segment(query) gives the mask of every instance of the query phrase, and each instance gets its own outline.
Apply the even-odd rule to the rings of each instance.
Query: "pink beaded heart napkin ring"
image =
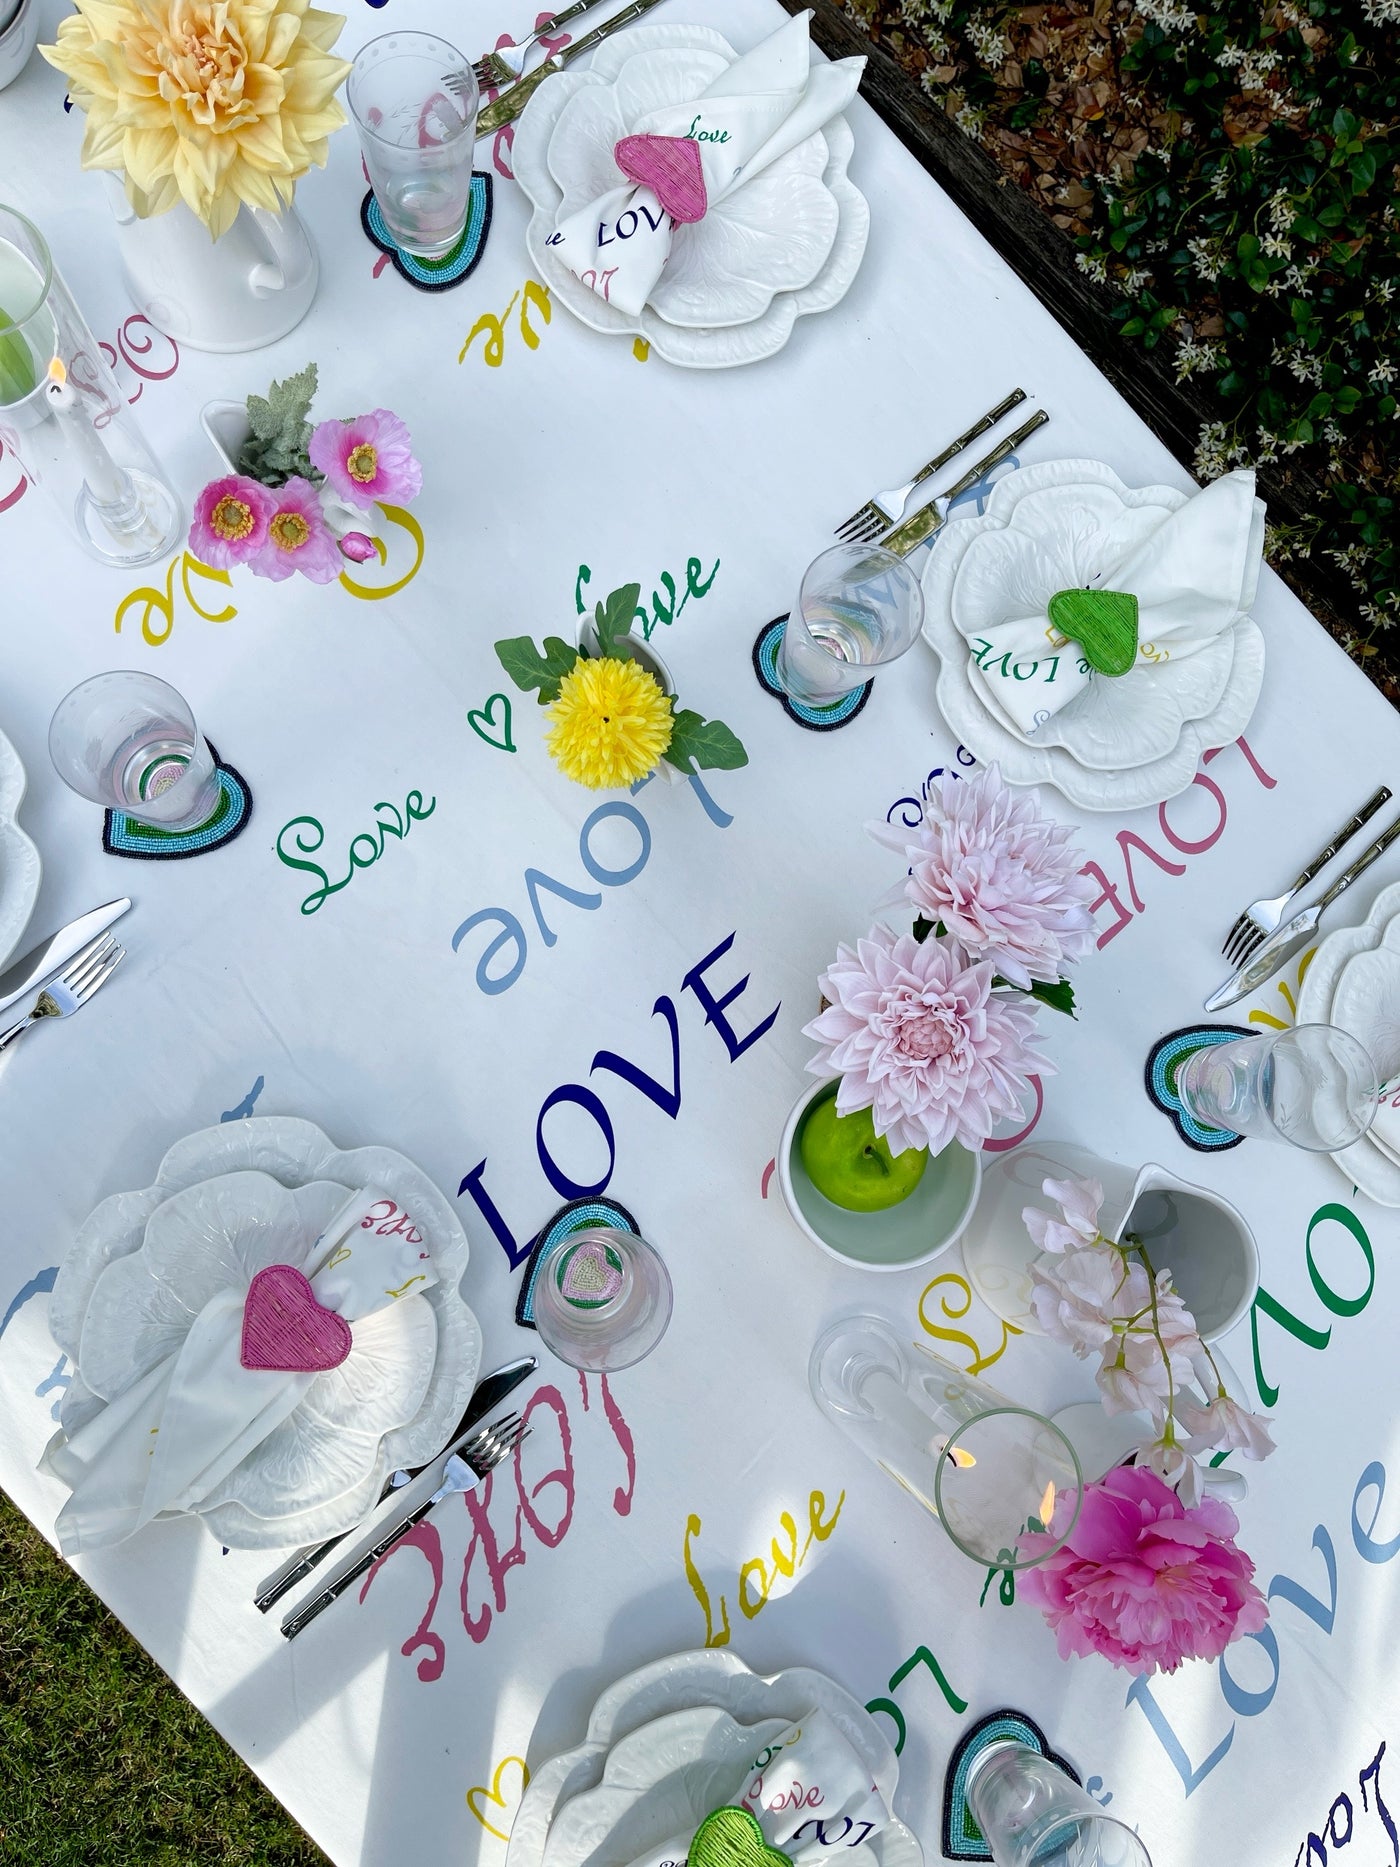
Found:
[[[342,1317],[318,1303],[311,1285],[302,1272],[289,1265],[275,1264],[258,1271],[250,1283],[243,1316],[240,1357],[244,1369],[318,1374],[335,1368],[348,1358],[353,1344],[351,1329]]]
[[[708,199],[699,144],[689,138],[642,134],[623,137],[615,145],[614,156],[619,168],[629,180],[651,189],[668,215],[679,224],[697,223],[707,213]]]

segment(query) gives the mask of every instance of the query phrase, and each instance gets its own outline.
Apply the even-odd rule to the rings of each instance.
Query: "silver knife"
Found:
[[[1205,1001],[1205,1011],[1214,1012],[1231,1005],[1257,988],[1306,945],[1316,930],[1322,914],[1340,894],[1382,855],[1400,835],[1399,817],[1332,885],[1317,903],[1303,910],[1268,937],[1254,955]]]
[[[976,484],[984,475],[1006,458],[1026,439],[1050,420],[1049,414],[1041,409],[1020,426],[997,447],[975,464],[951,487],[919,510],[879,542],[881,547],[901,557],[907,556],[920,544],[931,538],[945,522],[949,505],[953,499]]]
[[[125,914],[132,906],[131,898],[121,898],[90,911],[74,920],[32,949],[0,974],[0,1012],[40,985],[92,940]]]
[[[378,1503],[425,1470],[450,1456],[486,1415],[494,1411],[507,1396],[538,1367],[536,1358],[528,1355],[506,1364],[482,1379],[475,1388],[467,1406],[444,1447],[422,1466],[391,1473],[382,1490]],[[264,1614],[319,1565],[352,1531],[347,1531],[296,1551],[260,1585],[253,1603]]]
[[[546,59],[542,64],[500,95],[479,113],[476,126],[476,138],[493,133],[519,117],[535,91],[546,78],[564,69],[566,65],[585,52],[591,50],[615,32],[638,19],[658,4],[661,0],[632,0],[631,4],[577,41]]]

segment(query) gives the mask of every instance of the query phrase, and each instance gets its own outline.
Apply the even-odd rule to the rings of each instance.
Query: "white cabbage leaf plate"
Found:
[[[40,886],[41,863],[37,847],[17,822],[17,813],[26,791],[26,774],[17,752],[5,735],[0,732],[0,965],[12,954],[31,917]]]
[[[373,1185],[414,1218],[439,1277],[436,1286],[352,1324],[353,1348],[345,1363],[313,1381],[292,1415],[245,1458],[194,1510],[213,1534],[231,1548],[278,1548],[331,1535],[354,1525],[376,1501],[388,1470],[425,1463],[446,1441],[475,1383],[481,1355],[481,1328],[460,1293],[469,1247],[456,1215],[427,1176],[403,1156],[379,1146],[339,1151],[314,1124],[289,1117],[253,1117],[191,1135],[167,1152],[151,1188],[104,1200],[81,1227],[60,1269],[50,1301],[50,1329],[76,1369],[59,1418],[70,1433],[162,1357],[177,1350],[200,1307],[217,1289],[247,1282],[265,1262],[303,1262],[321,1227],[350,1191]]]

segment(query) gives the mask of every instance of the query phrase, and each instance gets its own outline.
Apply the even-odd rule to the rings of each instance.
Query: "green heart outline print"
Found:
[[[511,699],[503,692],[496,692],[489,696],[484,707],[468,710],[468,722],[474,732],[486,743],[495,749],[513,753],[518,750],[511,735],[513,713]],[[504,718],[499,737],[495,737],[497,702],[503,710]]]

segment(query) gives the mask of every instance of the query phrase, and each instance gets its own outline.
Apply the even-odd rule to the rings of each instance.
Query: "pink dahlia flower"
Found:
[[[411,500],[422,488],[422,470],[412,451],[409,432],[402,420],[389,410],[379,409],[346,422],[332,419],[319,424],[313,432],[308,449],[311,462],[320,471],[339,496],[366,510],[377,501],[399,503]]]
[[[840,945],[835,963],[818,983],[830,1006],[803,1029],[824,1047],[808,1068],[817,1075],[842,1077],[835,1102],[841,1115],[870,1107],[876,1134],[886,1137],[893,1152],[925,1147],[936,1154],[954,1138],[977,1150],[1000,1118],[1020,1112],[1030,1072],[1050,1073],[1051,1067],[1032,1046],[1036,1031],[1034,1007],[1018,995],[992,992],[993,965],[971,963],[955,943],[934,938],[922,942],[877,926],[854,950]]]
[[[320,584],[337,579],[343,566],[338,543],[324,516],[316,487],[296,475],[271,494],[273,509],[268,522],[266,543],[252,567],[260,574],[280,582],[297,571]]]
[[[1062,966],[1086,952],[1095,930],[1088,906],[1095,892],[1089,880],[1079,874],[1083,855],[1071,845],[1072,828],[1044,818],[1030,792],[1008,788],[995,764],[964,780],[945,773],[939,794],[930,796],[923,821],[914,829],[883,825],[873,828],[875,839],[903,854],[910,871],[903,891],[925,919],[944,927],[974,958],[992,960],[1003,979],[1025,990],[1035,981],[1054,982],[1062,976]]]
[[[1233,1541],[1239,1525],[1231,1509],[1210,1497],[1189,1508],[1156,1473],[1143,1467],[1119,1468],[1084,1489],[1080,1516],[1064,1545],[1018,1576],[1018,1591],[1039,1607],[1055,1633],[1061,1657],[1099,1653],[1128,1672],[1143,1675],[1176,1669],[1184,1658],[1216,1659],[1233,1639],[1262,1630],[1268,1618],[1266,1601],[1253,1581],[1254,1563]],[[1019,1547],[1028,1554],[1050,1548],[1073,1514],[1075,1492],[1060,1493],[1047,1535],[1025,1534]]]
[[[188,546],[199,562],[212,568],[227,569],[251,562],[265,547],[270,519],[276,504],[267,488],[243,475],[228,475],[206,485],[196,499]]]

